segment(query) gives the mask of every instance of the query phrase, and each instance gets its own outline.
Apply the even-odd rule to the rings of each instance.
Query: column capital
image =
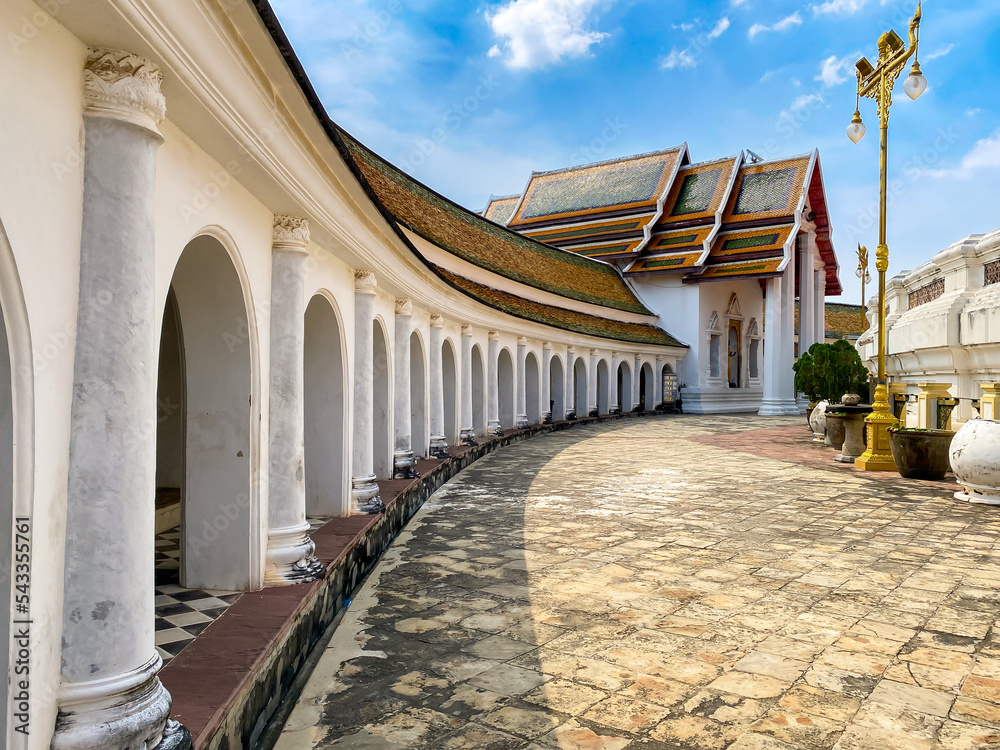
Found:
[[[443,316],[439,313],[435,313],[430,315],[430,326],[433,328],[443,328]]]
[[[499,341],[500,335],[498,331],[493,330],[488,332],[488,339],[491,341]]]
[[[412,315],[413,306],[411,298],[396,298],[395,303],[395,314],[406,316]]]
[[[517,344],[520,348],[527,345],[527,338],[523,336],[517,338]]]
[[[612,351],[611,354],[612,358],[620,358],[620,353],[617,351]]]
[[[571,345],[567,347],[567,354],[568,354],[572,355],[576,353],[576,347]]]
[[[377,284],[375,276],[370,270],[362,269],[357,269],[354,274],[355,280],[355,288],[356,292],[364,292],[373,294]]]
[[[552,350],[552,343],[549,341],[545,341],[542,345],[542,349],[547,352]]]
[[[473,326],[469,324],[461,325],[461,335],[464,337],[471,337],[473,334]]]
[[[594,348],[590,349],[590,355],[592,356],[596,356],[598,355],[600,350],[597,348]]]
[[[273,219],[272,236],[272,247],[276,250],[304,251],[310,240],[310,234],[309,223],[307,219],[288,215],[276,214]]]
[[[139,126],[159,135],[158,126],[166,115],[165,99],[160,90],[162,74],[157,66],[150,60],[126,51],[97,48],[88,48],[84,72],[84,115],[119,120]]]
[[[656,355],[655,360],[658,364],[659,363],[663,361],[663,356],[661,355]]]

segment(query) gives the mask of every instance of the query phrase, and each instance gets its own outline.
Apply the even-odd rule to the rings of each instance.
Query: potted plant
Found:
[[[932,480],[942,480],[950,468],[950,457],[952,440],[956,432],[947,430],[908,428],[896,426],[889,429],[891,451],[898,470],[901,476],[908,478]]]
[[[807,423],[812,430],[811,416],[813,411],[821,399],[818,392],[814,362],[811,355],[812,349],[802,354],[792,367],[795,373],[794,384],[797,392],[805,394],[809,399],[806,414]]]
[[[820,343],[813,344],[794,364],[796,389],[810,399],[809,423],[818,439],[822,440],[825,433],[825,415],[816,415],[820,403],[839,404],[845,395],[863,392],[867,386],[868,374],[855,348],[845,340],[838,340],[832,344]]]

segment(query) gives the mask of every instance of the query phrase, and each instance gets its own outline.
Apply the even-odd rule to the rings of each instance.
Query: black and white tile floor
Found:
[[[155,546],[155,646],[165,664],[178,654],[241,596],[241,592],[235,591],[190,589],[179,586],[180,544],[179,527],[156,535]],[[326,523],[329,518],[315,518],[309,517],[311,531]]]

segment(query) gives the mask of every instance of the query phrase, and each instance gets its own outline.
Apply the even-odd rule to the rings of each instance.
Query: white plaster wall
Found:
[[[22,386],[14,404],[15,416],[27,428],[22,443],[29,455],[15,470],[15,480],[28,494],[15,496],[15,514],[32,517],[32,678],[31,733],[25,745],[35,750],[48,747],[54,720],[59,668],[69,426],[76,324],[83,172],[81,168],[82,108],[81,72],[86,47],[29,0],[6,0],[0,4],[0,69],[0,145],[5,178],[0,181],[0,234],[6,233],[12,254],[1,266],[3,305],[24,305],[16,319],[6,310],[15,357],[15,378]],[[31,454],[37,445],[37,461]]]

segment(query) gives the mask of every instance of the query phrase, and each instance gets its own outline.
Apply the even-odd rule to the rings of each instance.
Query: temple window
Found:
[[[721,337],[717,334],[712,334],[710,338],[710,371],[711,377],[719,377],[720,373],[720,341]]]
[[[932,301],[942,296],[945,290],[944,278],[939,278],[909,293],[908,298],[908,307],[911,309]]]
[[[984,284],[986,286],[1000,283],[1000,259],[984,264]]]

